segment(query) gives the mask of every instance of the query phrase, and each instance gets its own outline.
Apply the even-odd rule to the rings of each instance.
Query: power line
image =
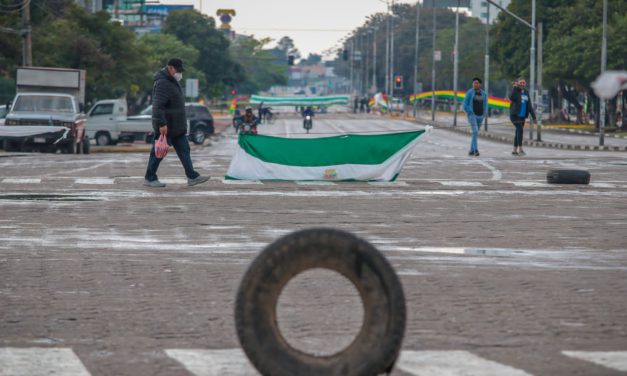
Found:
[[[286,31],[309,32],[348,32],[352,30],[346,29],[300,29],[278,28],[250,28],[238,26],[236,29],[247,31]]]

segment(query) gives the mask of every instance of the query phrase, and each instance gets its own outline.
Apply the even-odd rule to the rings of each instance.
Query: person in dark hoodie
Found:
[[[157,158],[155,154],[155,143],[161,134],[166,135],[168,144],[173,146],[184,168],[189,187],[209,180],[209,176],[203,176],[194,170],[190,153],[190,148],[187,136],[187,121],[185,111],[185,98],[179,82],[184,71],[183,62],[177,58],[173,58],[168,61],[167,66],[155,74],[152,97],[152,123],[155,136],[148,163],[144,185],[150,187],[165,187],[165,184],[159,181],[156,173],[162,159]]]
[[[523,156],[527,154],[522,150],[523,131],[525,122],[530,113],[534,121],[536,120],[535,112],[531,103],[529,93],[526,89],[526,83],[525,79],[521,78],[517,81],[513,82],[513,89],[509,98],[511,102],[510,105],[510,119],[516,128],[514,140],[514,147],[512,155],[517,156]]]

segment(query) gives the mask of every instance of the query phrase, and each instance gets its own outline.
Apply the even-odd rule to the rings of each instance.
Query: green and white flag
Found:
[[[250,99],[250,105],[256,105],[263,103],[268,106],[326,106],[335,104],[346,105],[348,104],[350,99],[348,95],[322,96],[313,97],[299,96],[294,96],[290,97],[284,96],[264,96],[252,95]]]
[[[423,130],[409,132],[372,135],[344,135],[321,138],[283,138],[260,135],[248,135],[240,134],[237,148],[226,175],[225,179],[248,180],[332,181],[391,181],[395,180],[419,140],[431,131],[431,126]]]

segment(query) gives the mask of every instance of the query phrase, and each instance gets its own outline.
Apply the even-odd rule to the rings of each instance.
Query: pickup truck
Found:
[[[16,88],[17,93],[11,105],[0,134],[0,138],[4,140],[4,146],[7,151],[37,151],[54,153],[59,150],[64,153],[89,153],[89,141],[85,134],[85,115],[82,111],[82,103],[84,99],[85,71],[72,69],[27,67],[22,67],[17,70]]]
[[[150,117],[143,118],[139,117],[127,117],[127,105],[125,99],[112,99],[97,101],[88,112],[87,117],[86,130],[87,136],[95,140],[97,145],[114,145],[120,142],[132,142],[136,140],[146,140],[146,136],[153,132],[152,127],[152,121]]]

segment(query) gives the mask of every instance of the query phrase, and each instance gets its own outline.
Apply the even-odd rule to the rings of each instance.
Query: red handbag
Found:
[[[169,146],[167,142],[166,136],[162,133],[159,138],[155,144],[155,156],[160,159],[165,158],[169,150]]]

